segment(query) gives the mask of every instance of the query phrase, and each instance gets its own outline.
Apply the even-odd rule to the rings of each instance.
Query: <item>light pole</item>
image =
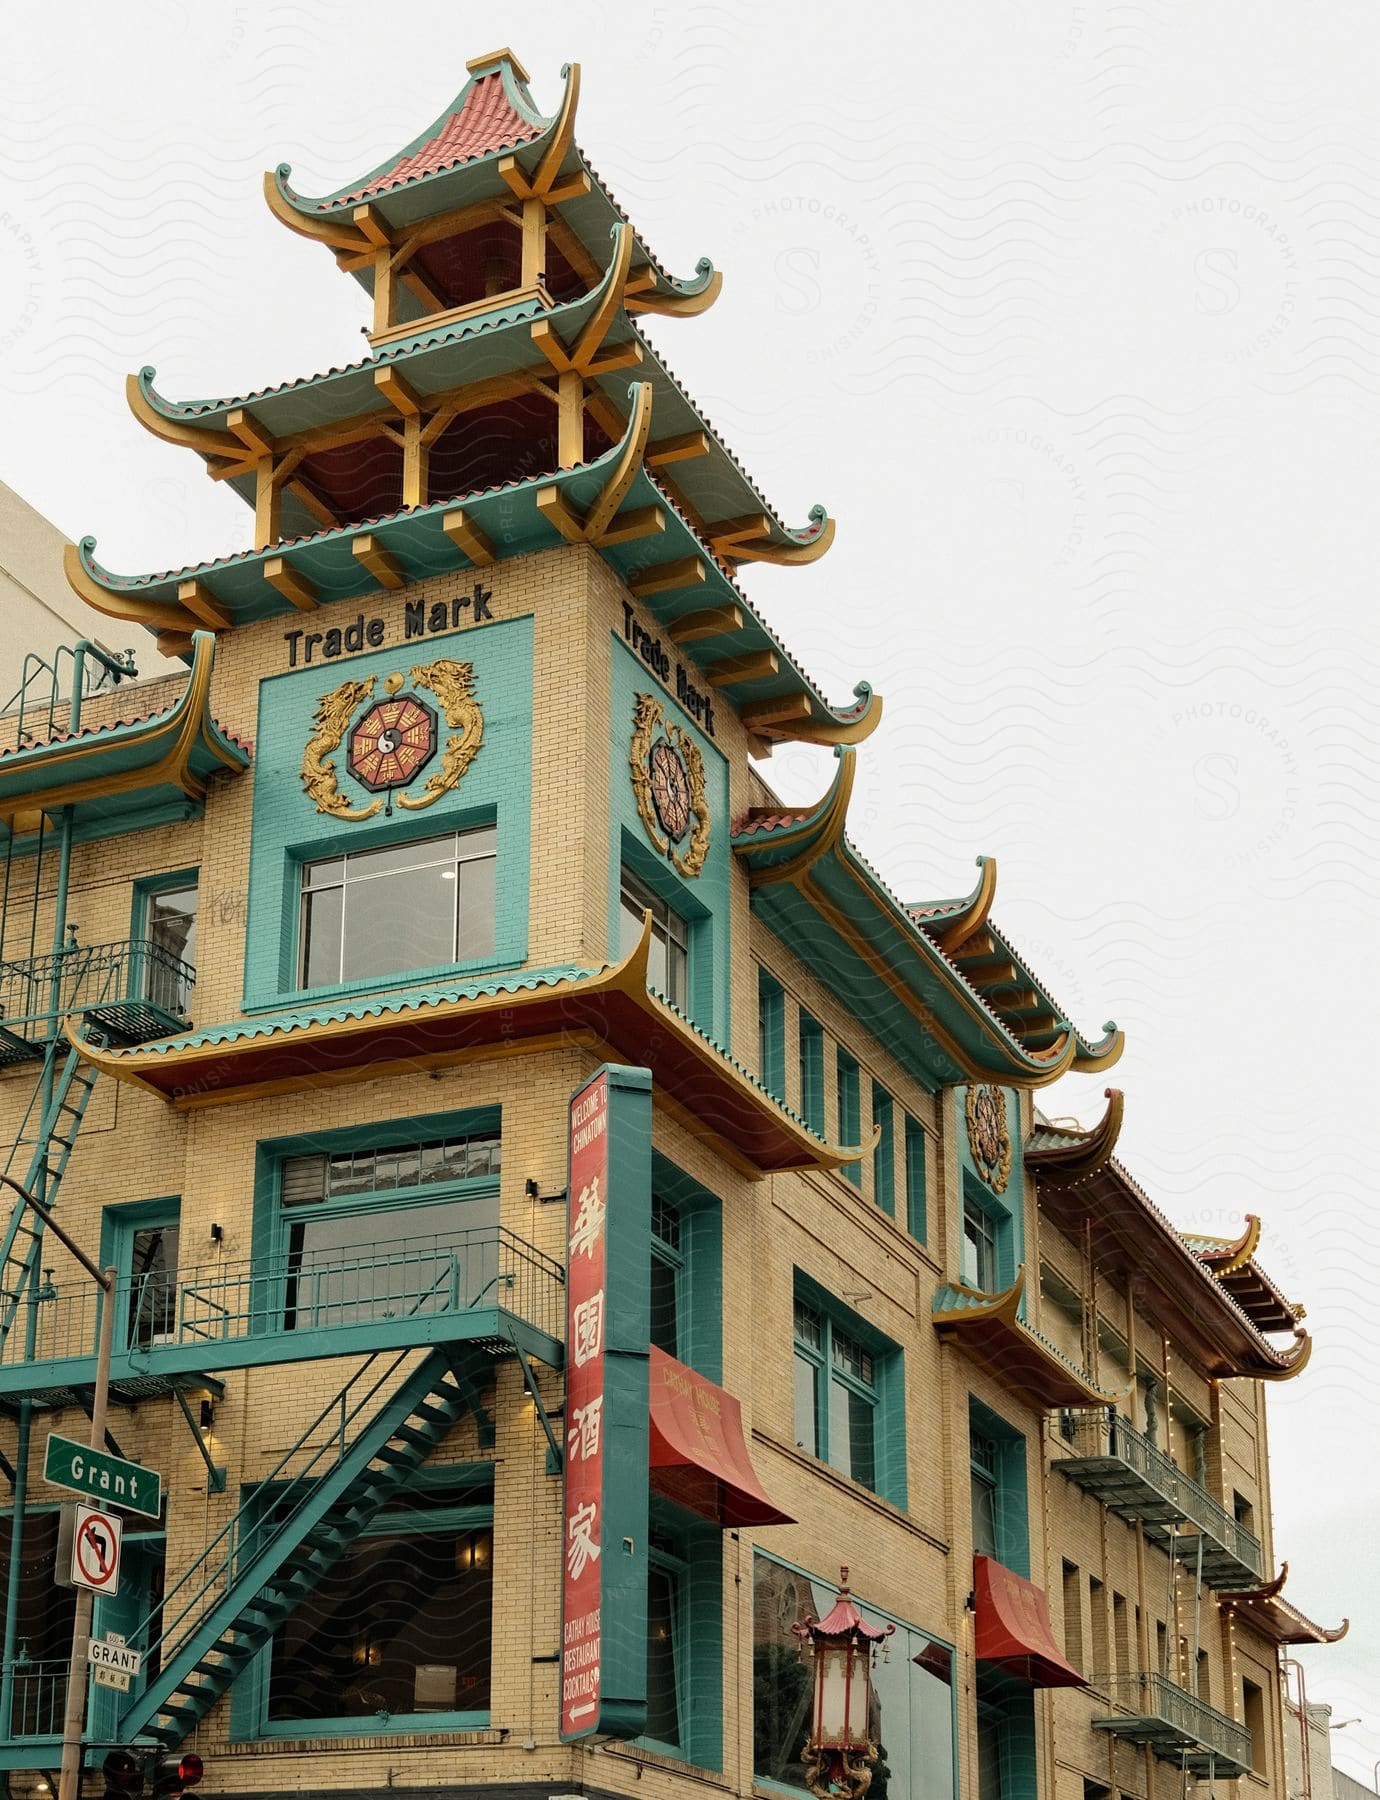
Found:
[[[114,1321],[115,1267],[100,1270],[54,1219],[50,1211],[12,1177],[0,1173],[0,1180],[26,1203],[98,1285],[101,1295],[96,1374],[92,1404],[90,1447],[97,1452],[104,1448]],[[87,1696],[87,1653],[92,1619],[93,1593],[83,1586],[77,1592],[65,1706],[62,1756],[58,1800],[79,1800],[82,1748]]]

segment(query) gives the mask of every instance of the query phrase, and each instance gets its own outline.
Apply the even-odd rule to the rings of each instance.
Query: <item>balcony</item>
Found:
[[[0,1734],[0,1748],[4,1754],[7,1770],[55,1768],[60,1758],[68,1672],[68,1661],[39,1662],[26,1660],[21,1652],[12,1669],[6,1669],[0,1687],[0,1701],[8,1700],[8,1734]]]
[[[1126,1521],[1142,1521],[1149,1539],[1196,1570],[1200,1553],[1202,1578],[1214,1588],[1232,1592],[1258,1585],[1265,1575],[1261,1542],[1167,1455],[1112,1410],[1066,1411],[1061,1417],[1060,1434],[1073,1453],[1055,1462],[1061,1473]]]
[[[1248,1729],[1156,1672],[1117,1676],[1092,1676],[1089,1683],[1109,1695],[1118,1712],[1091,1720],[1092,1727],[1136,1744],[1149,1744],[1155,1756],[1198,1777],[1231,1779],[1250,1772],[1252,1765],[1251,1735]]]
[[[486,1226],[460,1232],[443,1244],[427,1239],[353,1248],[338,1256],[289,1254],[128,1278],[119,1283],[111,1377],[113,1391],[131,1400],[168,1392],[205,1372],[437,1344],[470,1344],[492,1355],[530,1354],[558,1366],[564,1327],[564,1272],[558,1263],[502,1227]],[[11,1330],[0,1349],[0,1401],[26,1395],[49,1405],[62,1405],[93,1382],[99,1294],[85,1281],[59,1287],[45,1281],[33,1300],[33,1351],[26,1354],[27,1330]]]
[[[43,1042],[51,1033],[56,1015],[79,1012],[115,1045],[138,1044],[185,1029],[191,989],[195,981],[195,969],[150,940],[135,939],[90,946],[70,943],[57,953],[0,961],[0,1065],[41,1057]]]

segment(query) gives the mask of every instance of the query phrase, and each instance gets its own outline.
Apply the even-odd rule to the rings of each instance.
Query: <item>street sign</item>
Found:
[[[112,1634],[103,1639],[88,1641],[87,1659],[90,1664],[132,1676],[140,1673],[141,1653],[126,1646],[122,1638],[117,1641]]]
[[[52,1484],[72,1490],[91,1499],[157,1520],[161,1511],[161,1477],[159,1473],[52,1433],[47,1437],[44,1478]]]
[[[131,1676],[127,1673],[96,1665],[92,1671],[92,1678],[95,1685],[127,1693],[131,1691]]]
[[[122,1525],[118,1518],[89,1507],[77,1505],[75,1509],[70,1571],[72,1583],[106,1595],[118,1594]]]

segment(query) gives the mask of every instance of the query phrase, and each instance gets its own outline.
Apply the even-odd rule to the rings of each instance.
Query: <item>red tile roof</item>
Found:
[[[734,837],[753,835],[783,829],[812,817],[816,808],[791,811],[775,811],[767,809],[752,808],[744,815],[731,823],[730,835]]]
[[[449,115],[435,136],[354,194],[333,196],[325,205],[333,206],[354,203],[451,166],[540,137],[541,129],[526,122],[506,98],[502,75],[496,71],[478,78],[469,89],[462,107]]]

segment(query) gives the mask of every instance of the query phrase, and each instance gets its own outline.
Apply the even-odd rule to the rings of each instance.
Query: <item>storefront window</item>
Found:
[[[303,987],[327,986],[415,970],[437,969],[493,956],[495,937],[496,828],[483,827],[412,842],[353,852],[304,865],[299,980]]]
[[[875,1659],[871,1736],[879,1751],[867,1800],[954,1800],[955,1778],[951,1651],[921,1632],[853,1598],[872,1625],[897,1624],[886,1654]],[[811,1719],[811,1679],[808,1661],[803,1663],[790,1625],[811,1613],[822,1618],[834,1604],[837,1590],[758,1553],[754,1557],[754,1775],[758,1783],[804,1791],[806,1787],[802,1755]]]

